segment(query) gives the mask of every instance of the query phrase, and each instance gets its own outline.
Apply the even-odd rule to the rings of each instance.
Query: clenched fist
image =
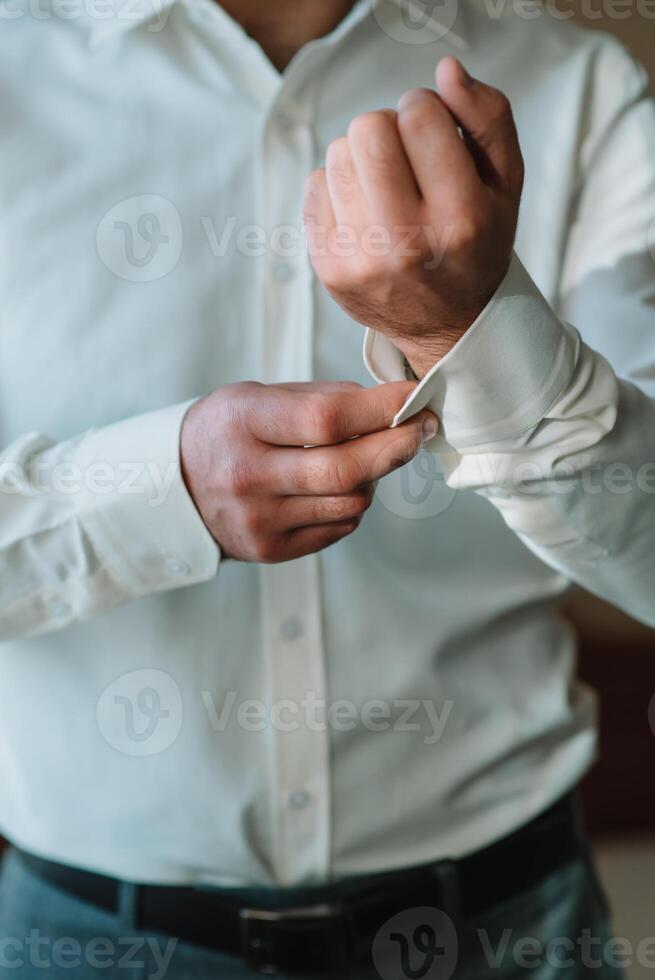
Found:
[[[320,550],[354,532],[373,498],[375,482],[414,457],[424,443],[437,433],[438,423],[433,413],[424,412],[394,430],[388,427],[414,386],[404,382],[365,389],[355,383],[264,385],[251,382],[225,386],[192,406],[185,419],[181,437],[181,465],[186,485],[205,523],[227,557],[256,562],[281,562]]]
[[[523,162],[509,101],[498,91],[471,78],[456,59],[446,57],[437,68],[438,93],[425,89],[411,90],[400,99],[397,110],[374,111],[353,119],[346,136],[329,144],[325,169],[316,171],[307,179],[304,210],[308,245],[316,275],[350,317],[390,337],[420,377],[452,348],[489,302],[504,277],[511,260],[523,183]]]

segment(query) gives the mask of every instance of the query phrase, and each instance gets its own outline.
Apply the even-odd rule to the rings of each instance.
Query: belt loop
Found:
[[[118,915],[122,925],[131,930],[138,929],[139,885],[130,882],[120,881],[118,889]]]
[[[435,864],[434,869],[439,885],[440,899],[443,911],[452,918],[456,925],[459,919],[461,908],[461,894],[459,873],[457,864],[454,860],[446,859]]]

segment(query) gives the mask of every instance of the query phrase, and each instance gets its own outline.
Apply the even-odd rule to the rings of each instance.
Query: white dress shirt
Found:
[[[528,18],[466,2],[434,5],[429,18],[405,2],[360,2],[330,36],[305,46],[282,75],[213,0],[3,0],[0,4],[0,418],[2,453],[0,508],[0,830],[16,843],[44,856],[139,881],[287,885],[426,862],[479,849],[529,819],[579,780],[595,754],[595,698],[574,679],[575,638],[557,608],[572,579],[655,625],[655,116],[643,73],[617,43],[544,14]],[[375,504],[356,534],[320,554],[274,567],[223,561],[185,489],[179,466],[179,430],[190,400],[234,380],[370,379],[361,356],[362,332],[315,283],[299,231],[303,181],[355,114],[394,103],[408,87],[432,84],[436,62],[457,53],[471,72],[506,91],[514,104],[528,175],[513,266],[497,295],[467,335],[420,385],[403,414],[429,403],[443,420],[440,439],[405,470],[381,481]],[[402,378],[404,367],[384,337],[368,336],[365,361],[377,379]]]

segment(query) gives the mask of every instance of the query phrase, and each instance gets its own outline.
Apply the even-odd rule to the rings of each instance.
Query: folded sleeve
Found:
[[[598,62],[599,77],[589,114],[594,126],[580,142],[580,184],[562,266],[561,289],[556,309],[548,303],[516,256],[495,297],[459,343],[423,378],[393,423],[397,424],[427,406],[440,415],[442,431],[429,448],[438,453],[449,486],[484,494],[526,546],[554,569],[650,625],[655,623],[655,114],[643,72],[613,44]],[[384,337],[368,332],[365,343],[365,362],[378,381],[404,378],[403,359]]]
[[[57,444],[39,433],[29,433],[16,440],[0,454],[0,640],[57,629],[139,597],[207,580],[216,574],[221,554],[192,502],[182,478],[179,452],[180,428],[191,402],[126,420]]]

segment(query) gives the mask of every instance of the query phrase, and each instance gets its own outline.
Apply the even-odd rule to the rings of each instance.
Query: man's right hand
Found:
[[[387,428],[415,385],[401,382],[366,389],[354,383],[316,383],[267,386],[248,381],[223,387],[193,405],[184,421],[181,440],[181,461],[185,482],[200,514],[225,556],[252,562],[279,563],[316,552],[354,532],[372,501],[375,482],[412,459],[438,429],[436,417],[426,410],[395,429]]]

